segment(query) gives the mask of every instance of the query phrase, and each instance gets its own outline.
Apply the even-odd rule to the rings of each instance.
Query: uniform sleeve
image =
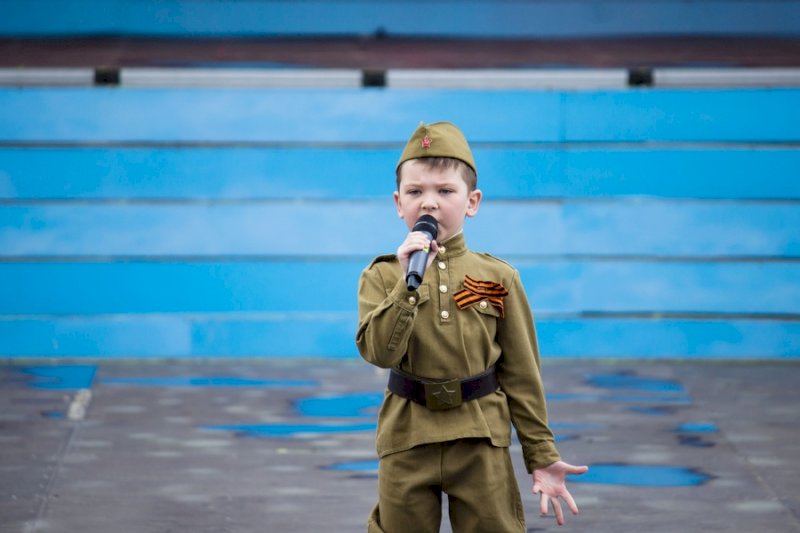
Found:
[[[416,291],[408,291],[401,275],[392,289],[388,291],[379,269],[373,265],[362,273],[359,283],[358,297],[359,309],[359,322],[356,338],[356,343],[362,357],[368,362],[380,367],[389,368],[398,365],[406,352],[417,310],[416,305],[419,299]]]
[[[532,314],[522,285],[516,270],[513,276],[509,294],[505,299],[505,318],[500,320],[498,326],[498,341],[502,350],[502,355],[498,363],[498,376],[502,390],[507,394],[512,422],[522,445],[524,460],[528,472],[548,465],[560,459],[554,443],[554,437],[547,424],[547,413],[544,392],[540,372],[540,360]]]

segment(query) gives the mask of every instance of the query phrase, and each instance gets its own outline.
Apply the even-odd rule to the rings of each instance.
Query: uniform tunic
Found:
[[[496,365],[500,390],[452,409],[436,411],[387,391],[379,413],[376,446],[379,457],[413,448],[418,445],[467,438],[487,438],[496,447],[509,447],[511,440],[511,421],[516,429],[528,472],[560,460],[547,420],[545,400],[540,374],[540,361],[532,315],[518,272],[508,264],[487,254],[472,252],[467,247],[462,233],[444,242],[418,290],[408,292],[399,262],[395,255],[379,256],[363,271],[359,284],[359,324],[356,341],[360,354],[366,361],[383,368],[396,368],[422,378],[441,380],[470,377]],[[457,307],[453,295],[463,288],[465,275],[475,280],[500,283],[510,293],[503,298],[503,312],[487,300],[481,300],[463,309]]]

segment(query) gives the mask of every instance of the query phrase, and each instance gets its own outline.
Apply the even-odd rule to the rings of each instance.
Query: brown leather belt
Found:
[[[420,378],[393,368],[390,374],[388,382],[388,389],[393,393],[427,407],[431,410],[442,410],[456,408],[464,402],[476,399],[496,391],[500,387],[494,365],[480,374],[463,379],[457,379],[441,381]]]

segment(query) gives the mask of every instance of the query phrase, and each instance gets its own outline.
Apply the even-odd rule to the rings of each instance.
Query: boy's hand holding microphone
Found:
[[[401,266],[406,275],[407,287],[409,291],[416,290],[421,284],[425,270],[433,261],[438,251],[438,245],[435,239],[438,234],[438,222],[432,215],[421,215],[415,224],[411,232],[397,250],[397,256]]]

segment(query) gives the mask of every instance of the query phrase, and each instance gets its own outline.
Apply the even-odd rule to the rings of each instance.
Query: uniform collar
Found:
[[[461,232],[451,237],[446,241],[439,244],[439,248],[438,257],[443,257],[443,258],[460,256],[467,252],[467,247],[465,241],[463,230]]]

